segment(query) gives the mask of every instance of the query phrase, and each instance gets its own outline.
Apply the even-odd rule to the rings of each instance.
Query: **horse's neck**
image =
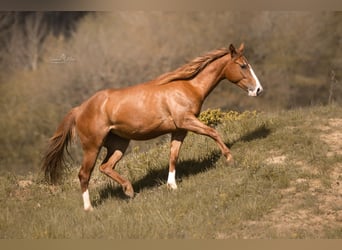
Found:
[[[193,85],[198,91],[198,93],[202,96],[203,100],[205,99],[218,84],[224,77],[224,69],[227,63],[230,58],[226,55],[214,61],[208,65],[194,78],[190,81]]]

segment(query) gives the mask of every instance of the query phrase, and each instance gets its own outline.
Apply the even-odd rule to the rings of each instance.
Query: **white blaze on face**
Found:
[[[177,186],[175,176],[175,172],[177,171],[172,171],[174,172],[169,172],[168,176],[167,185],[169,187],[172,189],[177,189]]]
[[[90,202],[89,193],[88,189],[82,194],[84,205],[84,210],[89,211],[93,210],[93,209]]]
[[[263,90],[263,88],[260,83],[260,82],[257,77],[252,68],[250,64],[249,66],[251,74],[255,81],[256,85],[254,89],[255,90],[248,90],[248,95],[251,96],[256,96],[260,94]]]

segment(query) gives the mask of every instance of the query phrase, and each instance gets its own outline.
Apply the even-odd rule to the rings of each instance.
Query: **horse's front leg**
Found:
[[[176,169],[176,165],[178,158],[180,149],[185,137],[188,131],[182,130],[172,133],[171,138],[170,158],[169,161],[169,170],[167,184],[168,188],[172,189],[173,190],[177,189],[176,178],[175,179]]]
[[[185,117],[179,126],[183,129],[185,129],[193,132],[199,134],[207,136],[211,138],[216,142],[220,149],[222,153],[225,157],[228,163],[234,162],[233,161],[233,157],[228,147],[226,146],[218,132],[214,129],[204,124],[194,116],[192,115],[188,115],[190,116]]]

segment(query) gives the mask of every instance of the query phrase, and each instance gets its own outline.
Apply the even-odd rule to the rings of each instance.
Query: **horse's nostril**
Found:
[[[258,87],[257,90],[257,95],[258,95],[262,92],[262,88]]]

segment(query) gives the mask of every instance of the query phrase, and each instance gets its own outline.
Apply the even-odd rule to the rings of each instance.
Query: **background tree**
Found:
[[[246,44],[246,55],[263,85],[265,92],[260,98],[250,98],[234,85],[224,82],[218,86],[206,101],[203,108],[220,108],[225,111],[263,110],[269,112],[313,105],[342,104],[341,69],[342,61],[342,12],[245,12],[215,11],[202,12],[118,11],[116,12],[0,12],[0,115],[0,165],[10,168],[33,170],[38,168],[41,153],[47,141],[66,112],[72,107],[78,105],[95,92],[104,88],[116,88],[128,86],[150,80],[165,72],[173,70],[190,60],[208,51],[222,47],[228,47],[231,42],[238,47],[242,41]],[[54,59],[60,59],[62,55],[74,59],[60,63],[53,63]]]

